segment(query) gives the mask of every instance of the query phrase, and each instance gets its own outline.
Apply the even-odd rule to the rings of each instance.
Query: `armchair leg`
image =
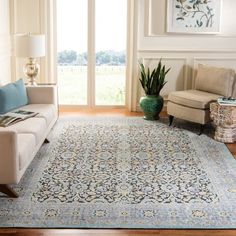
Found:
[[[8,185],[4,185],[0,184],[0,192],[1,192],[12,198],[17,198],[20,196]]]
[[[44,141],[45,144],[47,144],[51,142],[46,138]]]
[[[204,131],[205,125],[202,125],[201,123],[200,128],[198,135],[200,136]]]
[[[174,116],[170,115],[169,116],[169,126],[171,126],[173,122],[174,118]]]

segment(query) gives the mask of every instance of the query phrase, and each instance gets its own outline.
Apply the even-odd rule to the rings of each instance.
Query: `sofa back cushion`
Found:
[[[25,86],[23,80],[21,79],[13,83],[8,84],[4,86],[0,87],[0,114],[3,114],[12,110],[28,104],[28,99]]]
[[[221,68],[209,66],[207,66],[200,64],[199,63],[196,81],[196,89],[198,90],[205,91],[211,93],[218,94],[222,96],[228,96],[226,97],[232,96],[234,84],[235,76],[235,71],[231,69]]]

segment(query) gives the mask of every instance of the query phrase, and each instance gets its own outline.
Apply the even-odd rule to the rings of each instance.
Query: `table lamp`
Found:
[[[28,33],[30,34],[20,34],[15,36],[15,53],[16,57],[28,58],[28,61],[23,68],[24,75],[25,74],[28,78],[29,84],[32,85],[37,85],[36,80],[36,78],[39,72],[40,68],[39,64],[36,62],[36,58],[42,57],[45,56],[45,35],[39,34],[34,34]]]

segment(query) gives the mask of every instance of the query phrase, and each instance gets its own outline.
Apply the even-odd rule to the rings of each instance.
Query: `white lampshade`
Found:
[[[45,56],[45,35],[39,34],[23,34],[19,35],[16,35],[15,38],[15,54],[17,57],[32,58],[36,58]]]

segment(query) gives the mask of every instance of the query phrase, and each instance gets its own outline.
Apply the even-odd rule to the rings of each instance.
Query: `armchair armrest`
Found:
[[[4,131],[0,129],[0,184],[8,184],[17,183],[18,181],[19,163],[18,154],[17,156],[18,150],[17,152],[18,147],[17,142],[17,136],[16,132],[8,130]]]
[[[37,86],[27,86],[26,88],[29,101],[29,104],[53,104],[57,106],[57,87],[54,85],[50,85],[42,86],[44,85],[41,85]]]
[[[234,78],[233,90],[232,97],[236,99],[236,72]]]

